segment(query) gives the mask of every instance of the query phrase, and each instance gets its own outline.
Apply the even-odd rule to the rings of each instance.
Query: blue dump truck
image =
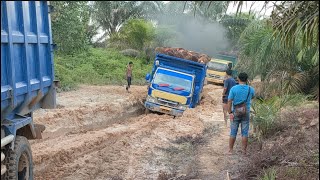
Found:
[[[196,62],[167,55],[163,54],[157,54],[154,62],[151,74],[146,74],[146,80],[149,82],[148,93],[144,106],[145,104],[146,111],[155,111],[168,114],[175,116],[181,116],[187,108],[194,108],[200,102],[205,79],[206,75],[207,65]]]
[[[52,8],[47,1],[1,1],[1,179],[33,179],[33,170],[32,153],[28,139],[36,139],[41,138],[41,134],[45,127],[33,123],[33,112],[40,108],[55,108],[56,102],[56,91],[54,77],[53,54],[53,46],[49,12]]]

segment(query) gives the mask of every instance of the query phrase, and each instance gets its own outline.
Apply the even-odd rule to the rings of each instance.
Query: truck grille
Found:
[[[176,102],[161,98],[158,98],[158,103],[165,106],[173,107],[177,107],[178,105],[178,103]]]

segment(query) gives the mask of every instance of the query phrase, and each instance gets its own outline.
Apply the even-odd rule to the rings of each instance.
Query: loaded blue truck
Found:
[[[181,116],[187,108],[193,108],[197,106],[200,102],[205,79],[206,75],[207,65],[189,60],[179,58],[163,54],[157,54],[154,61],[152,71],[151,73],[146,75],[146,79],[149,83],[148,92],[144,106],[145,104],[146,111],[150,111],[148,110],[169,114],[175,116]]]
[[[56,102],[56,93],[54,77],[53,54],[53,46],[49,12],[52,8],[47,1],[1,1],[1,179],[33,179],[33,165],[31,148],[28,139],[38,139],[42,137],[41,134],[45,127],[33,123],[33,112],[40,108],[55,108]]]

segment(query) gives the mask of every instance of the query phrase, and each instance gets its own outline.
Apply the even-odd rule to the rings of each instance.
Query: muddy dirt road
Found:
[[[58,109],[36,111],[34,115],[36,123],[44,124],[46,129],[43,135],[43,139],[31,141],[33,155],[35,179],[171,179],[225,179],[227,171],[233,171],[241,160],[237,155],[227,156],[228,140],[228,128],[224,127],[220,96],[222,92],[222,86],[206,85],[204,91],[203,99],[197,108],[187,110],[182,117],[174,118],[168,115],[152,114],[145,115],[142,103],[146,95],[147,90],[146,86],[133,86],[130,94],[125,92],[124,87],[114,86],[82,86],[79,90],[63,93],[59,93],[57,99]]]

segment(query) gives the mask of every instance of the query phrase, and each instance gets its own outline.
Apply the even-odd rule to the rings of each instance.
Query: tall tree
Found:
[[[93,17],[94,21],[100,25],[103,29],[104,33],[102,37],[109,36],[109,37],[113,34],[119,31],[120,27],[128,20],[132,18],[139,18],[141,17],[148,18],[149,13],[159,11],[161,6],[159,2],[150,1],[95,1],[94,6],[95,12],[94,10]]]
[[[196,16],[200,16],[204,18],[213,22],[217,22],[221,20],[226,13],[229,3],[228,1],[202,1],[199,3],[195,2],[194,5],[194,15]]]
[[[298,40],[292,48],[286,48],[281,41],[281,37],[272,35],[274,32],[270,20],[255,20],[245,29],[241,35],[239,43],[240,45],[240,50],[239,63],[236,65],[238,70],[247,72],[252,77],[261,76],[261,81],[268,85],[268,89],[264,92],[269,92],[276,89],[279,92],[286,93],[297,93],[301,92],[308,93],[312,93],[316,96],[319,91],[318,86],[319,81],[318,74],[319,71],[314,71],[319,68],[313,65],[311,61],[312,55],[302,57],[300,60],[298,55],[301,49],[299,42],[302,38]]]
[[[122,26],[119,32],[120,40],[121,40],[126,43],[129,47],[130,48],[141,50],[146,46],[150,44],[153,39],[155,35],[155,30],[152,24],[148,21],[141,19],[130,19]]]
[[[308,54],[313,53],[311,60],[315,66],[319,63],[319,1],[280,1],[276,3],[271,1],[264,1],[264,5],[263,8],[266,8],[268,3],[273,3],[273,9],[271,17],[274,30],[274,36],[279,36],[283,45],[288,48],[291,48],[295,46],[297,41],[301,40],[301,44],[300,57],[304,56]],[[237,15],[239,11],[241,14],[241,10],[246,1],[229,1],[229,3],[234,3],[237,7]],[[199,3],[206,2],[204,1],[200,1]],[[299,38],[302,36],[302,39]]]
[[[231,48],[235,50],[239,49],[239,47],[237,47],[238,43],[238,41],[242,33],[250,23],[251,22],[256,19],[255,15],[246,13],[244,13],[240,15],[234,15],[236,14],[231,15],[227,15],[223,16],[220,22],[224,27],[228,30],[227,37],[230,41],[230,43],[232,47]]]
[[[51,4],[55,7],[55,12],[51,15],[53,38],[54,42],[58,45],[58,53],[72,53],[86,49],[88,42],[86,28],[88,24],[89,20],[89,10],[86,1],[52,1]]]

